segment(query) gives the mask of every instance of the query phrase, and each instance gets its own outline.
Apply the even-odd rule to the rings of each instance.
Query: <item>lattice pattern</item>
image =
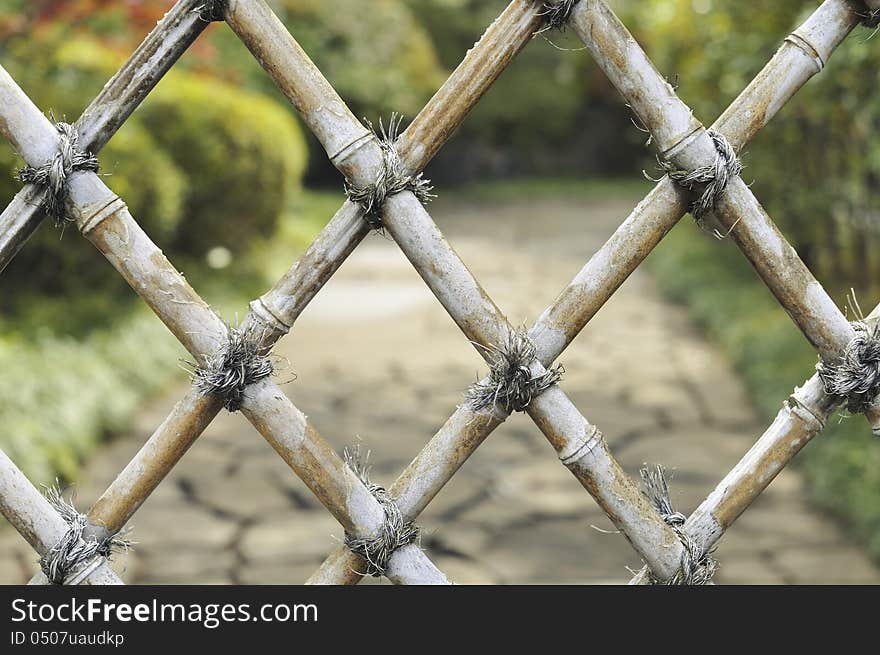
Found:
[[[818,373],[793,393],[762,437],[688,519],[676,513],[660,498],[649,499],[613,458],[600,431],[581,414],[558,384],[544,385],[524,408],[568,467],[645,561],[647,567],[633,581],[697,581],[688,573],[797,452],[820,431],[844,398],[828,394]],[[402,176],[417,176],[521,48],[549,23],[573,29],[649,132],[671,170],[693,171],[715,164],[718,144],[657,71],[624,26],[602,0],[551,2],[513,0],[408,128],[393,142]],[[323,146],[351,189],[366,189],[383,177],[388,149],[358,121],[263,0],[179,0],[74,125],[80,148],[96,154],[211,20],[224,20],[265,68]],[[388,500],[393,498],[400,523],[412,522],[476,448],[509,415],[502,405],[462,403],[383,497],[339,456],[269,377],[250,378],[236,405],[342,525],[355,549],[340,545],[310,579],[310,583],[356,583],[368,569],[363,546],[382,538],[389,528]],[[137,224],[122,201],[87,167],[67,172],[65,214],[102,253],[200,363],[235,335],[196,293]],[[523,366],[531,377],[546,376],[553,361],[680,218],[696,197],[666,176],[653,189],[527,332],[535,351]],[[710,207],[720,228],[733,239],[827,365],[837,364],[857,334],[735,172]],[[521,338],[444,239],[410,184],[380,198],[382,223],[464,334],[492,366],[494,347]],[[763,70],[712,127],[738,153],[810,77],[821,71],[830,54],[859,22],[876,15],[880,0],[826,0],[785,42]],[[118,533],[228,400],[192,387],[88,513],[82,539],[105,539]],[[271,290],[252,302],[241,332],[259,337],[251,346],[263,356],[291,328],[304,308],[371,229],[362,205],[347,200],[313,243]],[[68,524],[4,454],[0,454],[0,510],[42,557],[69,535]],[[63,137],[0,67],[0,130],[34,170],[55,159]],[[5,267],[39,223],[45,187],[28,184],[0,216],[0,268]],[[411,539],[392,549],[368,567],[397,583],[449,583],[446,577]],[[64,583],[120,583],[101,555],[68,570]],[[880,431],[880,408],[875,400],[866,410],[875,432]],[[880,306],[866,320],[880,318]]]

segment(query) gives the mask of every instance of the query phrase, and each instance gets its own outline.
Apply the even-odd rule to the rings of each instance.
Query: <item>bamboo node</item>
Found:
[[[471,385],[466,392],[466,402],[471,409],[476,412],[488,409],[494,410],[499,406],[509,413],[515,411],[524,411],[533,400],[560,380],[565,369],[561,364],[538,375],[533,374],[530,367],[536,358],[536,347],[523,328],[509,334],[506,344],[502,346],[492,345],[488,346],[476,345],[488,353],[490,361],[490,373],[488,379],[479,381]]]
[[[704,216],[712,212],[718,199],[732,178],[737,176],[742,172],[743,166],[737,156],[734,148],[726,138],[718,132],[708,128],[707,133],[710,137],[716,150],[716,157],[712,163],[689,170],[679,168],[670,161],[658,160],[660,167],[670,178],[688,191],[699,192],[699,196],[692,201],[687,209],[702,228]]]
[[[64,499],[57,482],[47,489],[46,496],[50,504],[60,515],[69,528],[62,537],[40,560],[41,569],[52,584],[63,584],[75,577],[84,569],[90,567],[99,558],[109,558],[118,550],[128,551],[134,543],[115,534],[109,534],[100,538],[84,533],[90,526],[87,516],[77,511],[73,505]]]
[[[198,13],[200,19],[205,22],[215,22],[225,20],[224,14],[226,2],[225,0],[207,0],[192,11]]]
[[[204,395],[213,395],[223,399],[225,408],[232,413],[239,410],[245,398],[245,391],[248,386],[272,375],[275,370],[275,356],[262,352],[262,335],[251,329],[245,330],[227,325],[227,335],[224,342],[212,353],[201,355],[202,364],[186,361],[182,361],[182,367],[189,372],[196,388]]]
[[[426,204],[436,197],[431,182],[420,173],[413,175],[408,173],[404,164],[394,145],[399,133],[402,116],[393,112],[386,128],[380,118],[378,131],[369,120],[365,120],[367,126],[372,132],[380,147],[382,158],[382,168],[377,174],[374,183],[362,186],[345,183],[345,192],[349,200],[360,205],[364,212],[364,217],[371,228],[381,230],[383,226],[382,216],[383,206],[387,198],[406,191],[411,191],[422,204]]]
[[[42,207],[48,216],[52,218],[57,228],[74,219],[66,214],[65,205],[69,194],[68,185],[68,177],[77,171],[86,171],[97,172],[99,168],[98,160],[94,155],[78,148],[78,140],[79,136],[75,127],[69,123],[57,122],[55,127],[59,135],[58,151],[50,161],[40,166],[23,166],[16,175],[22,183],[36,185],[45,189]]]
[[[664,521],[675,533],[683,545],[683,552],[679,568],[673,576],[666,580],[659,579],[649,572],[652,584],[691,586],[700,586],[709,584],[718,568],[718,562],[710,556],[712,551],[703,553],[700,547],[684,530],[686,516],[674,509],[670,499],[668,486],[663,467],[656,465],[651,467],[646,466],[641,469],[640,473],[645,489],[645,494],[660,514]]]
[[[862,321],[854,321],[852,325],[856,335],[847,345],[841,358],[835,362],[820,362],[816,367],[827,393],[844,398],[847,404],[847,411],[854,414],[863,413],[871,408],[880,395],[880,323],[876,323],[873,327]]]
[[[372,482],[369,477],[369,452],[361,459],[360,447],[356,445],[353,449],[345,448],[344,457],[346,464],[357,476],[379,503],[385,514],[385,520],[375,537],[358,537],[345,533],[345,544],[353,552],[363,557],[367,564],[367,570],[362,574],[377,577],[384,575],[390,558],[397,549],[418,540],[420,531],[414,522],[405,520],[400,510],[385,488]]]
[[[546,25],[543,29],[538,31],[536,35],[553,29],[564,30],[567,22],[575,6],[581,0],[560,0],[556,2],[550,2],[546,1],[542,2],[542,11],[538,14],[545,19]]]

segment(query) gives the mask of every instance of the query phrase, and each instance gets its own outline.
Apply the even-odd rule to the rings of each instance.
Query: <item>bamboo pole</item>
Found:
[[[1,449],[0,452],[0,511],[9,522],[41,556],[49,552],[61,539],[67,531],[68,525],[43,495],[30,482]],[[95,562],[94,566],[87,566],[87,571],[73,572],[74,579],[82,577],[76,584],[93,584],[97,585],[122,584],[122,582],[109,565],[105,557],[99,562]]]
[[[195,10],[204,0],[181,0],[174,5],[84,111],[75,124],[82,149],[97,154],[164,75],[205,28],[207,24]],[[35,230],[44,216],[40,206],[44,192],[33,185],[25,185],[0,216],[0,273],[5,268]]]
[[[683,529],[705,553],[711,549],[740,515],[750,506],[807,443],[822,432],[833,412],[841,406],[841,399],[825,393],[824,385],[817,372],[811,377],[787,399],[771,424],[746,454],[687,519]],[[633,578],[630,584],[648,584],[647,570],[643,570]],[[872,323],[880,319],[880,304],[865,320]]]
[[[654,138],[662,157],[685,169],[693,169],[715,161],[715,149],[705,129],[694,117],[691,111],[677,96],[671,86],[655,68],[639,45],[603,0],[584,0],[576,5],[569,22],[603,70]],[[767,286],[824,360],[836,361],[842,353],[840,343],[848,343],[855,335],[848,321],[776,227],[741,178],[734,177],[716,204],[715,213]],[[850,23],[852,13],[840,11],[833,16],[838,22],[837,26],[824,24],[816,35],[839,34],[840,26]],[[828,49],[825,43],[808,45],[815,54],[809,58],[818,72],[823,64],[822,52]],[[797,45],[805,58],[806,39],[795,31]]]
[[[685,213],[689,196],[665,176],[635,209],[606,243],[587,263],[570,284],[542,314],[530,332],[542,364],[550,366],[617,289]],[[469,456],[507,416],[501,415],[479,416],[461,405],[390,488],[405,516],[415,519]],[[786,40],[761,72],[734,101],[713,127],[725,134],[738,149],[744,147],[818,70],[797,46]],[[809,42],[819,43],[826,60],[859,21],[845,0],[826,0],[797,31]],[[356,583],[360,576],[351,573],[351,554],[339,547],[308,581],[313,584]],[[734,120],[741,115],[749,120]]]
[[[94,173],[76,172],[68,178],[69,200],[67,209],[81,231],[105,256],[196,358],[214,351],[227,335],[227,327],[174,268],[133,219],[122,201],[106,187]],[[262,395],[249,397],[245,402],[245,415],[265,426],[273,425],[277,431],[284,424],[296,428],[280,437],[263,432],[277,450],[280,442],[291,455],[286,460],[349,532],[362,536],[375,535],[384,523],[384,511],[363,484],[273,383],[264,380]],[[58,144],[58,134],[4,69],[0,66],[0,129],[29,165],[36,166],[51,159]],[[429,578],[410,581],[425,583],[448,582],[419,549],[407,549],[404,554],[420,560],[402,570],[431,573]]]

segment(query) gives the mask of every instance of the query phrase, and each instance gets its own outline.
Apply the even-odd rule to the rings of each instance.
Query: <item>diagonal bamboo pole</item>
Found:
[[[538,351],[538,358],[546,367],[558,357],[614,292],[685,213],[688,196],[665,176],[543,314],[530,332]],[[462,405],[390,488],[406,517],[413,518],[422,511],[472,452],[506,416],[479,419]],[[818,70],[789,37],[765,67],[729,107],[713,127],[725,134],[738,149],[742,148]],[[795,32],[810,42],[819,44],[826,59],[859,21],[846,0],[828,0]],[[352,573],[351,555],[339,547],[310,579],[310,583],[356,583],[360,577]]]
[[[68,179],[69,200],[67,208],[82,233],[94,244],[195,357],[213,352],[227,335],[227,327],[174,268],[133,219],[122,201],[106,187],[94,173],[75,172]],[[377,534],[384,522],[384,511],[364,485],[271,380],[251,387],[243,412],[350,533],[367,536]],[[39,165],[53,156],[58,146],[58,134],[48,121],[5,71],[0,66],[0,130],[30,165]],[[397,554],[404,576],[416,572],[428,576],[408,582],[446,582],[446,578],[428,560],[421,550],[414,546],[400,549]]]
[[[714,162],[717,153],[707,132],[650,61],[639,45],[603,0],[582,0],[573,10],[569,24],[582,40],[597,62],[654,138],[662,156],[687,170]],[[734,177],[716,204],[715,213],[767,286],[824,360],[835,361],[842,355],[841,345],[849,342],[855,335],[848,321],[772,222],[742,179]],[[820,70],[824,59],[818,45],[804,46],[808,42],[795,31],[797,47],[809,48],[814,66]],[[852,20],[848,13],[839,12],[836,17],[840,23],[847,24]],[[835,34],[839,31],[826,24],[824,28]]]
[[[1,449],[0,451],[0,511],[3,515],[41,556],[49,552],[67,531],[68,525],[43,495],[30,482]],[[101,558],[91,566],[87,566],[85,571],[73,573],[79,584],[105,585],[110,584],[123,584],[117,575],[113,572],[105,558]],[[39,577],[45,580],[45,576],[41,573]]]
[[[822,432],[830,416],[841,404],[841,399],[827,394],[817,372],[789,397],[771,424],[754,445],[687,519],[683,529],[705,553],[715,545],[734,522],[759,496],[807,443]],[[634,576],[630,584],[647,584],[650,578],[646,569]],[[866,319],[870,322],[880,321],[880,305]]]
[[[86,109],[75,124],[81,149],[97,154],[164,75],[205,28],[208,24],[195,10],[204,0],[180,0],[167,13]],[[0,216],[0,273],[15,256],[40,223],[44,215],[40,208],[43,192],[33,185],[25,185]]]

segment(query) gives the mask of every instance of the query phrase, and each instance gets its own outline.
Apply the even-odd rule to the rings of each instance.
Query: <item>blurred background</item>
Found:
[[[232,322],[283,273],[332,215],[343,199],[341,178],[262,69],[225,24],[214,24],[205,32],[99,155],[106,182],[198,291]],[[511,320],[532,321],[653,185],[641,173],[659,176],[653,152],[618,95],[571,34],[552,32],[532,40],[427,169],[441,197],[430,211],[452,241],[503,308],[512,303]],[[36,484],[58,479],[101,491],[168,411],[187,378],[175,363],[185,354],[95,249],[71,229],[62,234],[46,221],[0,278],[0,445]],[[731,243],[708,238],[686,218],[620,292],[631,300],[608,303],[607,333],[591,325],[581,340],[614,336],[614,317],[634,326],[632,353],[661,365],[679,336],[691,347],[680,352],[686,382],[612,359],[613,347],[582,346],[583,385],[574,373],[572,395],[590,406],[606,385],[590,386],[589,370],[625,371],[610,404],[631,402],[650,419],[636,430],[627,411],[598,422],[615,448],[614,433],[681,433],[678,446],[656,442],[664,464],[674,468],[681,453],[714,429],[737,434],[737,447],[708,452],[680,482],[695,485],[681,510],[689,512],[757,437],[791,389],[812,374],[816,356]],[[868,312],[880,294],[880,219],[876,197],[880,172],[880,96],[875,92],[880,39],[858,27],[827,64],[745,151],[743,177],[834,299],[843,307],[851,290]],[[278,0],[268,3],[358,116],[375,122],[396,110],[411,120],[507,3],[498,0]],[[291,346],[289,357],[300,379],[288,386],[302,408],[341,445],[372,431],[378,451],[396,450],[393,460],[376,462],[388,484],[451,412],[465,387],[484,369],[440,308],[424,309],[423,335],[449,334],[449,350],[436,353],[438,372],[423,393],[442,398],[421,425],[400,426],[387,416],[358,424],[358,391],[376,386],[369,361],[362,369],[322,359],[323,321],[335,320],[335,347],[359,329],[336,316],[363,302],[384,319],[420,306],[424,289],[396,269],[407,267],[386,238],[368,238],[365,260],[342,268],[351,277],[303,320],[314,320],[315,342]],[[621,0],[609,3],[704,124],[712,122],[769,60],[783,39],[818,6],[818,0],[777,0],[735,4],[710,0]],[[172,4],[166,0],[0,0],[0,62],[41,109],[71,123]],[[788,488],[810,526],[847,551],[844,563],[864,581],[877,574],[867,558],[880,558],[880,447],[859,417],[840,417],[801,456]],[[679,413],[731,402],[742,410],[731,420],[699,416],[688,425],[655,413],[654,400],[627,390],[653,385],[658,389],[693,386]],[[12,177],[22,162],[6,142],[0,143],[0,201],[8,203],[21,186]],[[732,581],[817,581],[818,557],[801,579],[756,568]],[[418,366],[405,360],[382,380],[390,403]],[[527,443],[553,464],[552,454],[533,425],[511,421]],[[486,501],[486,474],[477,467],[464,507]],[[358,265],[378,276],[374,287],[356,285]],[[496,540],[516,550],[510,526],[499,525]],[[446,550],[467,554],[490,547],[478,540]],[[249,429],[231,421],[224,429],[231,444]],[[596,535],[568,508],[562,519]],[[120,453],[113,466],[99,459],[112,446]],[[397,450],[393,430],[410,435]],[[515,570],[487,581],[518,580]],[[576,547],[576,539],[560,537],[558,547]],[[809,540],[795,530],[786,544]],[[565,489],[587,505],[582,489]],[[765,563],[780,549],[770,543]],[[633,364],[625,348],[615,356]]]

